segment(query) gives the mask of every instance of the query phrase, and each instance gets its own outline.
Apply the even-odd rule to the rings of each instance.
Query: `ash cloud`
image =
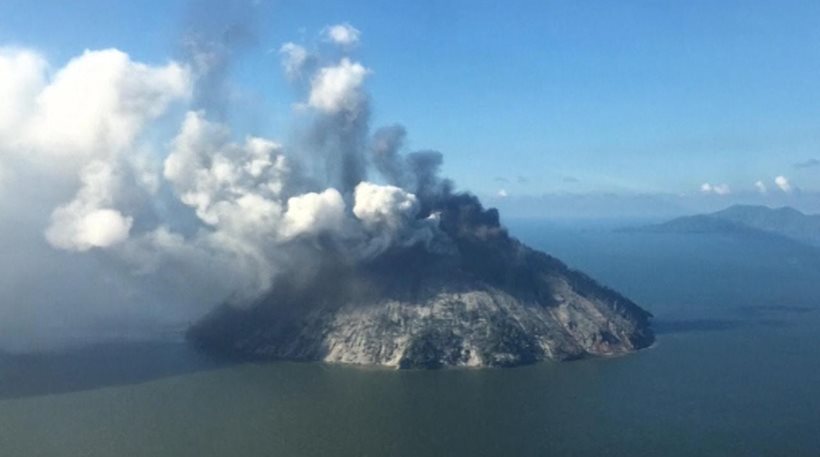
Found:
[[[217,0],[198,0],[189,4],[184,24],[180,50],[182,60],[188,63],[197,81],[193,87],[192,108],[207,110],[210,116],[225,121],[228,116],[231,105],[232,93],[230,78],[232,67],[245,53],[258,45],[254,7],[248,2],[225,2]]]
[[[361,33],[348,24],[327,27],[320,37],[337,47],[327,57],[309,44],[286,43],[281,49],[282,70],[303,101],[294,107],[301,134],[289,144],[254,136],[238,138],[230,131],[228,86],[231,62],[256,41],[248,21],[238,12],[239,21],[198,28],[208,32],[192,40],[184,59],[156,65],[138,62],[120,50],[86,51],[53,72],[45,58],[34,49],[0,48],[0,96],[9,101],[0,111],[0,210],[16,217],[0,220],[0,243],[10,254],[0,273],[0,349],[39,350],[66,342],[125,336],[141,337],[174,334],[218,305],[247,306],[274,289],[280,278],[297,278],[306,288],[326,264],[356,265],[371,263],[398,249],[419,249],[435,255],[458,255],[458,238],[482,239],[503,234],[496,211],[484,209],[474,196],[454,193],[452,182],[439,176],[444,157],[438,150],[406,151],[406,129],[398,124],[371,129],[370,98],[364,86],[373,72],[352,55]],[[159,137],[169,122],[176,126],[172,137]]]

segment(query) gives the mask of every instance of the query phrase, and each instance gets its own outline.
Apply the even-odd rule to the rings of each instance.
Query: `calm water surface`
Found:
[[[820,254],[795,245],[773,240],[732,238],[710,235],[654,235],[614,232],[598,226],[562,227],[540,222],[514,222],[512,231],[531,245],[542,248],[633,298],[656,315],[657,346],[626,357],[488,370],[398,371],[295,363],[227,364],[210,360],[178,344],[111,345],[63,354],[0,358],[0,456],[538,456],[548,455],[679,456],[704,455],[820,455]]]

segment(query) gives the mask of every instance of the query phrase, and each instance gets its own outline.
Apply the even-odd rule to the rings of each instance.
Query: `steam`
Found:
[[[85,251],[94,247],[106,247],[123,242],[127,238],[133,222],[133,218],[124,216],[120,211],[109,208],[113,203],[112,195],[117,193],[119,181],[111,164],[95,160],[83,168],[80,174],[81,187],[74,200],[69,203],[59,207],[52,213],[51,222],[45,233],[46,238],[54,247],[70,250]]]
[[[0,49],[0,97],[9,102],[0,106],[0,208],[8,217],[0,222],[0,246],[25,262],[3,265],[0,274],[0,347],[31,348],[74,337],[102,337],[180,328],[222,302],[244,307],[271,289],[283,272],[308,277],[326,258],[351,264],[370,261],[392,249],[417,246],[437,253],[453,249],[437,212],[447,205],[468,205],[472,212],[454,212],[457,219],[486,217],[476,198],[451,195],[451,182],[438,176],[443,158],[437,151],[405,151],[406,130],[398,124],[370,130],[370,101],[364,85],[373,72],[351,55],[362,34],[347,23],[324,28],[320,39],[336,48],[327,58],[308,44],[285,43],[280,49],[283,72],[303,100],[293,108],[307,124],[292,145],[254,136],[236,138],[227,122],[230,105],[228,78],[231,59],[254,39],[250,30],[233,28],[210,39],[191,35],[186,43],[185,60],[156,64],[136,62],[120,50],[86,51],[52,73],[45,58],[32,49]],[[163,136],[168,124],[177,125],[175,134]]]
[[[347,49],[354,47],[359,44],[361,32],[359,30],[347,23],[340,24],[329,26],[324,29],[323,34],[327,40]]]
[[[245,2],[227,2],[216,0],[199,0],[190,4],[182,42],[181,55],[196,77],[191,105],[195,109],[206,109],[211,117],[223,121],[228,118],[232,106],[233,90],[230,83],[230,73],[235,62],[247,51],[253,48],[258,42],[255,29],[254,12]]]
[[[289,42],[282,45],[279,52],[282,56],[282,63],[286,76],[292,81],[297,81],[303,79],[305,74],[314,63],[314,56],[310,55],[304,47],[294,43]]]

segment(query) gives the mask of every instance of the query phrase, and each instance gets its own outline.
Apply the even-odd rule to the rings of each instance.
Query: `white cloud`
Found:
[[[155,195],[159,192],[161,185],[161,177],[159,160],[156,157],[156,152],[148,148],[133,151],[126,159],[127,165],[133,174],[136,183],[151,195]]]
[[[308,52],[304,47],[291,42],[288,42],[281,46],[279,52],[282,57],[282,63],[286,76],[291,79],[298,79],[302,77],[311,57]]]
[[[345,215],[345,204],[340,193],[336,189],[330,188],[320,193],[312,192],[289,198],[287,205],[287,211],[284,216],[284,223],[281,234],[286,240],[302,235],[312,235],[331,230],[338,229],[342,226]]]
[[[413,220],[418,210],[417,201],[415,195],[395,186],[374,184],[369,182],[360,182],[355,189],[355,202],[353,210],[354,215],[363,222],[366,227],[373,229],[395,231],[404,226]]]
[[[370,71],[357,62],[351,62],[348,58],[343,58],[338,65],[321,68],[311,81],[311,88],[308,101],[308,105],[326,113],[332,114],[344,111],[357,112],[366,98],[362,91],[362,86],[365,78]]]
[[[0,161],[30,164],[41,173],[48,171],[52,177],[60,175],[80,186],[72,201],[59,206],[51,215],[51,224],[46,230],[46,239],[55,247],[73,250],[85,250],[95,247],[105,247],[122,242],[128,235],[133,220],[115,208],[115,200],[122,173],[121,168],[137,164],[140,160],[130,161],[137,155],[134,151],[135,142],[151,121],[164,113],[172,102],[186,98],[190,94],[191,82],[189,71],[182,65],[172,62],[162,66],[152,66],[132,61],[127,54],[117,50],[86,51],[56,71],[53,78],[48,78],[48,64],[37,52],[23,49],[1,49],[0,54],[0,133]]]
[[[791,184],[787,178],[781,175],[776,177],[774,181],[777,187],[784,192],[788,193],[792,192],[793,188]]]
[[[721,185],[717,185],[713,186],[713,192],[719,195],[727,195],[731,193],[731,191],[730,187],[726,184],[719,184]]]
[[[731,193],[731,190],[728,184],[712,184],[708,183],[703,183],[700,187],[701,192],[709,194],[710,193],[718,195],[727,195]]]
[[[32,51],[21,49],[0,48],[0,101],[0,148],[4,140],[16,139],[19,135],[21,126],[34,108],[34,100],[46,83],[47,62],[38,54]]]
[[[216,276],[227,275],[233,279],[220,281],[235,284],[232,300],[242,301],[269,288],[276,273],[284,262],[296,262],[292,259],[286,260],[289,244],[294,238],[315,236],[325,233],[340,235],[345,229],[345,203],[340,193],[335,189],[299,194],[305,181],[291,166],[277,142],[251,136],[241,143],[231,142],[228,126],[206,120],[203,112],[189,112],[172,144],[171,151],[164,163],[163,176],[171,185],[182,203],[193,208],[203,227],[191,236],[183,237],[164,228],[155,235],[145,236],[130,253],[138,263],[164,264],[169,256],[194,269],[204,259],[219,266]],[[144,256],[146,251],[157,250],[156,256]]]
[[[497,196],[501,198],[505,198],[509,196],[508,192],[504,189],[500,189],[497,193]]]
[[[325,39],[329,41],[345,48],[350,48],[356,46],[359,42],[361,33],[359,30],[347,23],[343,23],[326,27],[323,32]]]
[[[156,163],[164,138],[151,145],[153,121],[166,114],[174,103],[187,101],[194,81],[187,66],[172,61],[148,66],[117,50],[85,51],[64,63],[47,61],[39,52],[29,49],[0,47],[0,169],[4,172],[0,202],[5,217],[0,219],[0,246],[5,258],[0,264],[0,345],[38,346],[49,340],[106,335],[122,335],[112,322],[126,322],[129,332],[142,325],[135,321],[152,318],[166,322],[183,313],[180,306],[169,306],[166,313],[147,312],[157,307],[185,302],[176,298],[193,295],[186,291],[172,298],[166,290],[182,290],[179,286],[163,289],[159,284],[162,278],[139,276],[121,262],[112,260],[156,217],[152,210],[163,202],[142,200],[147,188],[159,189]],[[107,255],[77,255],[70,251],[84,251],[107,248]],[[189,303],[209,303],[200,299]]]
[[[28,152],[26,159],[37,161],[69,175],[79,169],[80,188],[72,201],[60,206],[52,213],[50,226],[46,230],[46,239],[55,247],[72,250],[85,250],[95,247],[105,247],[120,243],[127,238],[133,221],[114,207],[122,174],[120,169],[130,163],[125,158],[133,149],[137,136],[145,130],[148,122],[162,114],[173,101],[185,98],[190,93],[190,80],[187,70],[178,64],[170,63],[162,67],[153,67],[131,61],[128,55],[116,50],[87,51],[68,63],[20,109],[28,118],[16,121],[19,131],[13,140],[1,141],[17,151]],[[31,61],[36,59],[25,53],[16,60]],[[44,69],[42,63],[23,67]],[[39,82],[39,77],[32,71],[28,76]],[[30,86],[21,82],[24,89]]]
[[[64,248],[82,251],[94,247],[108,247],[122,242],[127,239],[134,219],[122,215],[119,211],[112,209],[94,209],[87,213],[78,215],[68,214],[67,220],[61,220],[63,215],[61,210],[55,211],[55,221],[48,233],[54,235],[48,239],[56,246]],[[59,232],[53,229],[60,227]]]
[[[754,184],[758,192],[762,194],[766,194],[768,192],[768,188],[767,187],[762,181],[758,180]]]
[[[79,306],[88,306],[85,319],[94,319],[113,305],[111,316],[168,316],[174,314],[175,324],[190,322],[215,303],[246,303],[270,288],[279,271],[307,267],[330,245],[354,259],[370,258],[393,246],[432,242],[441,234],[436,215],[417,221],[418,203],[414,195],[400,188],[363,182],[364,170],[335,189],[325,170],[340,165],[338,150],[363,164],[369,133],[367,122],[358,122],[352,135],[349,117],[318,117],[319,133],[350,142],[328,148],[320,158],[299,150],[286,158],[283,146],[257,136],[237,140],[227,125],[209,121],[205,112],[183,112],[169,109],[177,102],[183,108],[198,80],[188,66],[173,62],[157,65],[140,64],[119,50],[87,51],[54,69],[37,52],[0,47],[0,206],[9,217],[0,218],[0,246],[11,260],[0,262],[0,301],[13,304],[0,307],[0,335],[17,326],[19,313],[31,309],[36,328],[42,327],[40,317],[47,316],[59,323]],[[367,108],[363,84],[370,70],[345,58],[318,70],[312,65],[319,60],[299,45],[289,44],[281,48],[285,70],[311,83],[307,105],[320,113],[354,115]],[[440,160],[422,155],[417,164],[418,176],[433,176]],[[339,44],[354,45],[360,33],[351,27],[333,39]],[[170,138],[153,121],[181,122],[178,132]],[[192,56],[191,67],[201,69],[216,64],[205,54]],[[327,161],[302,167],[296,159],[302,155]],[[107,250],[91,257],[70,253],[94,249]],[[329,244],[311,242],[311,237],[333,238]],[[109,290],[117,290],[118,300],[112,304]],[[29,293],[39,293],[37,300],[30,300]]]
[[[163,175],[173,186],[183,203],[195,209],[197,217],[206,224],[240,237],[247,232],[267,236],[274,236],[281,216],[281,194],[290,170],[278,144],[261,138],[249,137],[242,145],[229,142],[229,131],[222,125],[207,121],[202,112],[188,112],[179,133],[173,142],[173,147],[164,164]]]
[[[72,160],[112,156],[130,147],[149,121],[164,113],[171,102],[185,98],[190,94],[191,82],[189,71],[185,67],[173,62],[161,67],[154,67],[132,61],[126,53],[110,49],[99,51],[88,51],[72,60],[56,73],[55,77],[33,100],[33,113],[21,132],[27,144],[48,155]]]
[[[354,216],[360,221],[364,231],[360,246],[356,250],[356,254],[364,258],[372,258],[392,246],[411,246],[419,244],[429,245],[437,236],[439,219],[437,214],[433,214],[422,220],[416,219],[419,209],[417,196],[403,189],[390,185],[380,185],[368,182],[361,182],[356,187],[354,193],[355,203],[353,209]]]
[[[127,238],[133,221],[132,217],[125,217],[118,211],[110,207],[118,188],[118,177],[112,167],[107,163],[96,161],[85,167],[81,175],[82,187],[73,201],[56,209],[52,214],[50,226],[46,229],[45,236],[49,243],[55,247],[68,250],[84,251],[96,247],[106,247],[123,242]]]

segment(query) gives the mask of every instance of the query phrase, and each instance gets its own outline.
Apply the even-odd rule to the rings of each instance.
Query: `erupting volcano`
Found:
[[[75,275],[109,285],[90,289],[76,287],[68,276],[65,290],[98,292],[96,296],[61,297],[84,305],[93,323],[114,334],[155,334],[195,322],[186,333],[190,341],[206,350],[241,357],[277,358],[412,367],[515,365],[539,360],[625,353],[652,343],[647,313],[626,298],[509,237],[495,209],[485,209],[477,198],[440,176],[444,157],[438,151],[409,149],[405,128],[397,124],[370,130],[372,104],[364,84],[375,73],[355,59],[361,33],[347,23],[324,28],[316,42],[283,44],[279,49],[286,81],[296,93],[291,134],[282,143],[254,135],[237,138],[233,92],[226,79],[237,51],[253,42],[253,32],[234,25],[221,34],[193,34],[186,41],[186,59],[159,66],[136,62],[119,50],[86,51],[52,74],[43,56],[22,49],[0,53],[0,67],[10,68],[9,74],[34,75],[21,87],[11,86],[15,106],[25,107],[6,117],[1,132],[17,132],[8,140],[19,186],[48,177],[54,185],[35,194],[42,199],[25,206],[50,247],[63,251],[59,257]],[[56,328],[71,327],[55,313]]]
[[[500,225],[496,209],[484,210],[478,200],[471,195],[445,193],[427,206],[440,231],[434,251],[418,245],[392,248],[373,259],[351,264],[341,257],[326,258],[308,277],[284,275],[269,293],[248,308],[223,306],[189,330],[189,338],[204,349],[230,355],[258,358],[277,358],[391,366],[402,368],[456,366],[511,366],[546,359],[569,359],[592,355],[616,355],[648,346],[654,339],[648,324],[650,314],[619,294],[600,285],[582,273],[568,269],[561,261],[533,250],[510,237]]]
[[[528,248],[507,234],[495,209],[485,209],[474,195],[455,191],[452,182],[439,176],[443,154],[429,150],[405,152],[405,129],[397,124],[369,132],[370,103],[362,84],[371,71],[348,57],[351,42],[339,43],[343,58],[322,67],[322,54],[290,42],[282,47],[285,71],[298,87],[306,87],[306,102],[296,108],[310,113],[299,155],[258,156],[248,152],[245,163],[233,163],[233,169],[252,170],[257,162],[268,175],[248,176],[246,188],[226,186],[214,194],[198,174],[191,177],[193,195],[183,201],[198,208],[197,213],[222,221],[214,196],[228,196],[239,203],[260,191],[264,202],[285,209],[272,239],[260,241],[267,251],[275,245],[276,267],[262,293],[245,301],[223,305],[190,328],[188,338],[205,350],[241,357],[307,360],[406,367],[477,366],[509,366],[542,360],[625,353],[649,345],[654,338],[648,327],[649,314],[627,299],[551,257]],[[217,175],[217,164],[202,156],[200,144],[182,147],[199,157],[208,177]],[[340,25],[346,36],[358,38],[358,31],[347,25]],[[181,169],[196,169],[183,162]]]

